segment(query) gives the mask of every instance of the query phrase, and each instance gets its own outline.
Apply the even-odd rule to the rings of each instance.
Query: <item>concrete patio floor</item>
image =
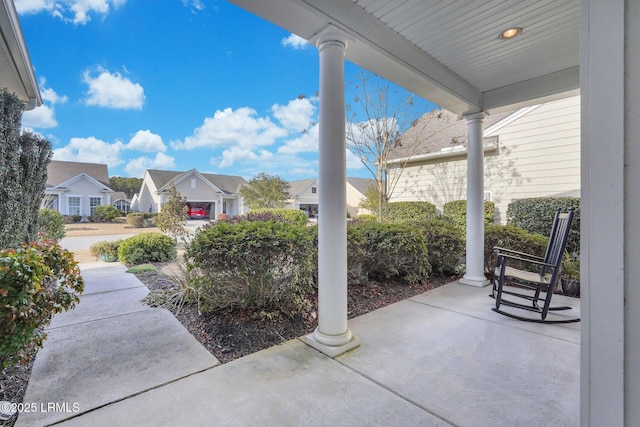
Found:
[[[351,331],[362,340],[360,347],[332,359],[295,339],[221,366],[165,309],[153,309],[138,303],[147,289],[120,266],[83,266],[88,287],[78,308],[55,319],[44,347],[38,356],[24,402],[77,403],[78,411],[21,413],[17,425],[107,426],[122,425],[151,426],[308,426],[418,425],[423,426],[579,426],[579,376],[580,324],[548,325],[521,322],[492,312],[488,288],[477,288],[453,283],[348,321]],[[571,315],[579,316],[579,300],[554,295],[555,302],[574,306]]]

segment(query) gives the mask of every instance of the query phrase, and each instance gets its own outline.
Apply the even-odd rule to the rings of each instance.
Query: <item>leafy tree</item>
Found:
[[[132,198],[134,194],[138,192],[142,186],[143,178],[124,177],[114,176],[109,178],[109,186],[115,191],[119,191],[124,192],[127,198]]]
[[[162,204],[161,210],[156,219],[156,224],[160,230],[173,236],[176,241],[180,237],[184,239],[186,236],[187,231],[184,227],[188,219],[188,207],[186,204],[186,198],[183,198],[178,191],[173,183],[171,183],[165,193],[168,197],[168,201]]]
[[[379,207],[379,193],[377,185],[371,185],[367,190],[364,195],[365,196],[361,201],[359,205],[361,208],[370,210],[374,214],[377,216]]]
[[[251,209],[274,208],[281,208],[285,207],[290,196],[289,194],[290,184],[276,175],[270,175],[265,172],[261,172],[249,181],[248,184],[240,189],[240,194],[243,198],[246,205]]]
[[[39,210],[38,227],[38,232],[40,238],[57,242],[66,235],[64,217],[56,210],[45,208]]]
[[[410,128],[415,127],[426,106],[414,104],[414,95],[408,92],[401,92],[391,87],[387,81],[376,75],[362,70],[357,82],[351,84],[353,95],[353,104],[347,106],[348,119],[346,134],[348,148],[357,156],[375,179],[378,195],[378,208],[373,210],[378,213],[379,222],[386,218],[386,206],[409,159],[420,147],[420,138],[416,137],[412,138],[411,147],[404,163],[394,166],[396,172],[390,177],[388,173],[388,163],[392,150],[403,145],[402,136]]]
[[[24,105],[15,94],[10,93],[3,88],[0,92],[0,247],[9,248],[18,248],[24,243],[37,239],[38,229],[38,217],[39,207],[43,198],[47,175],[47,168],[52,154],[50,142],[38,135],[28,132],[19,133]]]

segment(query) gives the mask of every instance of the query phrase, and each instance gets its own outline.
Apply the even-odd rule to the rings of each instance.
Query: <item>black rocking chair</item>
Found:
[[[498,247],[494,248],[497,258],[493,281],[493,289],[490,296],[495,298],[495,306],[492,310],[503,315],[520,320],[539,323],[568,323],[579,322],[580,318],[573,318],[557,320],[547,320],[548,311],[565,310],[572,309],[567,306],[551,306],[551,300],[558,281],[560,277],[564,252],[573,216],[573,208],[566,213],[556,212],[549,241],[544,258],[534,256],[520,252]],[[524,317],[502,310],[502,305],[539,313],[541,318]],[[510,267],[517,262],[518,267],[525,266],[526,270]],[[505,299],[506,294],[509,299]]]

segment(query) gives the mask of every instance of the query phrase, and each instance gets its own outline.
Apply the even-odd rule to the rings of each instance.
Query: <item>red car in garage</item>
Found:
[[[202,219],[206,218],[206,212],[204,208],[203,207],[195,206],[191,206],[189,209],[188,214],[190,219]]]

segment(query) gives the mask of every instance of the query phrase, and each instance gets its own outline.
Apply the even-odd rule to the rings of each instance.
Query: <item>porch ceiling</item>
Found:
[[[346,58],[455,113],[468,113],[482,110],[490,112],[511,109],[577,94],[579,87],[579,46],[580,0],[522,0],[515,2],[500,0],[444,2],[437,0],[273,0],[267,1],[231,0],[229,1],[308,40],[330,24],[347,32],[354,40],[347,49]],[[501,40],[498,34],[511,27],[523,27],[523,34],[511,40]]]

